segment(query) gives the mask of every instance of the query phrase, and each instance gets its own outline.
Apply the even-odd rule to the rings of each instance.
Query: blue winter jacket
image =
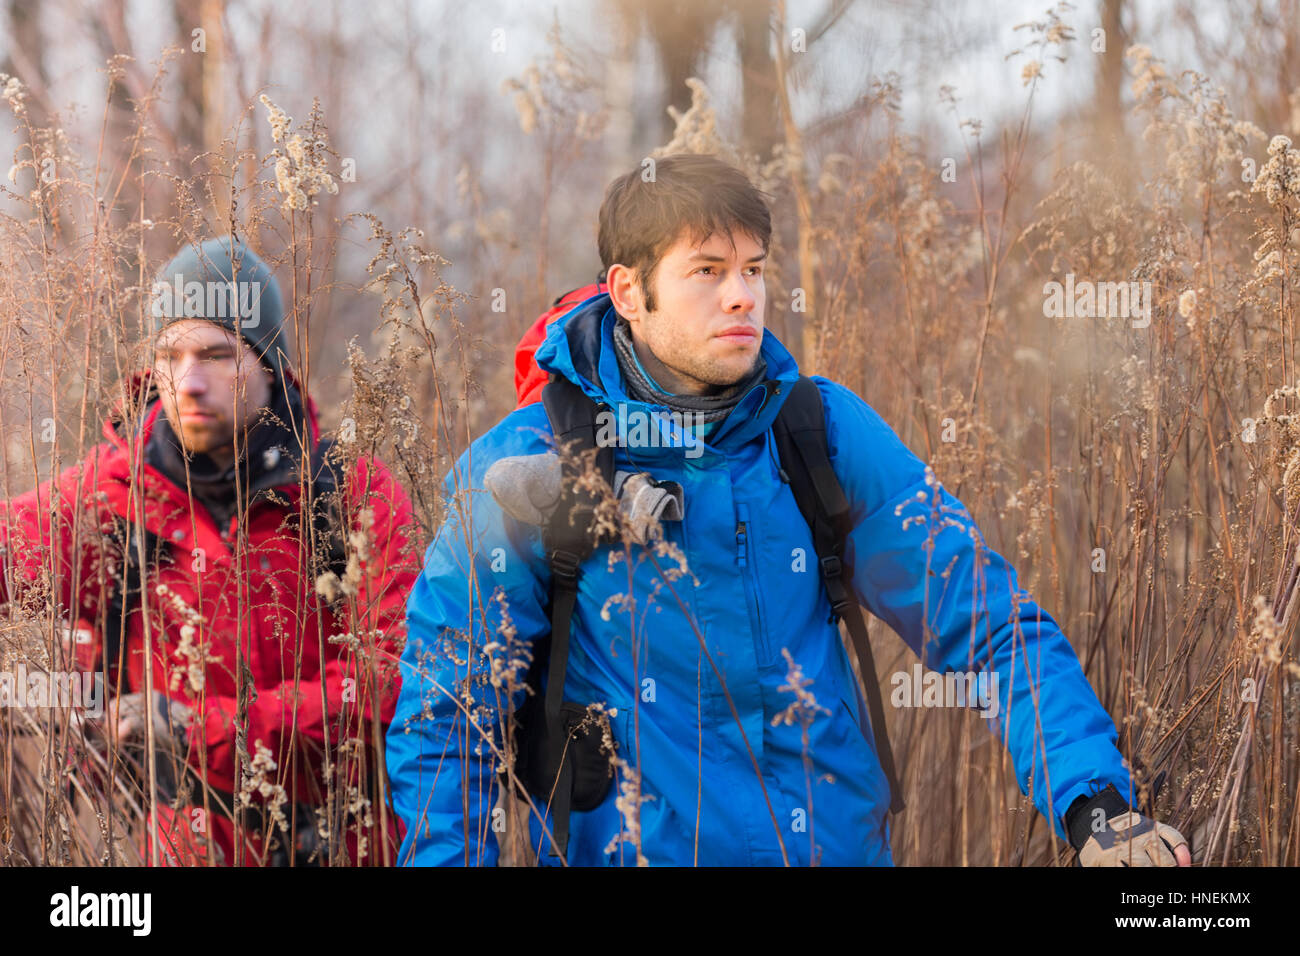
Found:
[[[582,567],[564,695],[567,701],[607,704],[618,753],[641,779],[640,844],[650,864],[759,865],[791,863],[890,865],[888,784],[879,764],[861,695],[820,580],[811,534],[780,474],[771,425],[799,372],[790,354],[769,330],[761,343],[770,381],[748,393],[701,447],[615,447],[616,466],[680,482],[685,490],[684,521],[664,521],[665,538],[683,552],[691,573],[667,584],[640,547],[610,562],[610,546],[601,547]],[[986,723],[1008,747],[1020,785],[1064,840],[1061,816],[1076,797],[1113,782],[1126,794],[1130,778],[1116,745],[1116,733],[1057,623],[1020,588],[1011,564],[987,548],[964,506],[941,487],[877,413],[847,387],[815,377],[824,404],[832,465],[853,507],[846,554],[860,602],[902,637],[930,671],[996,674],[998,706]],[[530,644],[549,631],[550,576],[538,528],[514,520],[483,489],[483,473],[497,458],[546,452],[550,431],[543,405],[515,410],[473,444],[446,480],[451,506],[408,602],[401,696],[387,739],[387,764],[396,809],[407,828],[399,858],[404,864],[495,864],[498,858],[497,765],[483,734],[498,723],[502,702],[485,678],[484,642],[503,640],[503,608],[516,639]],[[553,323],[536,357],[542,368],[568,377],[599,402],[648,415],[652,408],[627,397],[611,336],[616,316],[608,295],[600,295]],[[616,805],[617,785],[597,809],[571,813],[570,864],[635,864],[634,838]],[[789,649],[819,707],[808,730],[811,774],[806,772],[800,722],[773,721],[794,702],[782,649]],[[540,822],[532,819],[532,845],[548,863]],[[631,580],[636,600],[635,621],[617,596],[628,594]],[[698,633],[724,682],[702,653]]]

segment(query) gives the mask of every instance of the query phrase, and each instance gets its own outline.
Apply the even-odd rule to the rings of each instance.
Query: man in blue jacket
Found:
[[[600,212],[599,248],[610,288],[554,322],[535,359],[542,369],[569,380],[601,407],[619,481],[623,539],[598,548],[580,567],[562,697],[592,708],[616,781],[595,807],[573,806],[564,857],[569,864],[889,865],[889,786],[871,737],[857,683],[818,571],[812,538],[779,462],[772,426],[799,373],[791,355],[765,327],[764,261],[772,228],[763,195],[736,169],[708,156],[660,159],[652,177],[635,170],[611,183]],[[1175,830],[1129,810],[1133,788],[1114,731],[1058,624],[1018,587],[1014,568],[987,547],[966,510],[867,404],[844,386],[813,376],[823,405],[830,462],[852,510],[844,553],[856,598],[904,639],[929,670],[978,676],[979,708],[1013,757],[1020,787],[1088,865],[1189,865],[1188,847]],[[552,573],[542,530],[555,506],[558,466],[547,411],[539,403],[516,410],[476,441],[448,476],[449,510],[408,602],[402,692],[388,736],[387,762],[396,809],[408,828],[398,859],[407,864],[494,865],[505,845],[508,815],[498,797],[509,743],[501,724],[526,702],[521,682],[533,649],[551,630]],[[557,863],[549,793],[532,791],[527,844],[541,863]]]

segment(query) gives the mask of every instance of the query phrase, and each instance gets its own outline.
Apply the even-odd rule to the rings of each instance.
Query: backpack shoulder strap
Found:
[[[115,519],[113,536],[122,545],[121,575],[104,609],[105,618],[101,644],[104,662],[110,674],[117,674],[124,663],[123,646],[125,620],[138,606],[141,598],[144,578],[139,562],[139,547],[142,542],[146,563],[156,564],[162,560],[169,547],[160,536],[128,519],[119,517]]]
[[[341,502],[338,495],[341,485],[335,463],[329,458],[336,444],[335,438],[322,436],[317,443],[315,450],[310,459],[312,472],[312,523],[318,540],[324,544],[323,561],[325,568],[341,576],[346,571],[347,559],[345,540],[346,531]]]
[[[313,458],[313,482],[317,487],[327,491],[331,491],[338,487],[338,477],[335,471],[334,464],[329,458],[336,444],[336,440],[332,437],[322,435],[318,440]]]
[[[548,558],[554,568],[558,557],[561,576],[575,576],[578,565],[595,550],[596,542],[590,532],[591,522],[597,501],[593,495],[577,488],[575,480],[594,449],[595,466],[611,486],[614,478],[613,447],[597,445],[597,418],[600,408],[580,387],[565,377],[552,374],[542,393],[542,399],[557,446],[566,452],[562,457],[564,477],[560,502],[545,533]]]
[[[905,807],[886,728],[885,716],[864,616],[846,578],[843,556],[845,540],[850,529],[850,505],[830,462],[824,408],[816,384],[807,376],[799,376],[772,426],[784,477],[788,481],[800,511],[811,530],[822,578],[832,609],[832,620],[842,619],[849,630],[864,685],[878,758],[890,784],[892,813],[898,813]]]
[[[549,667],[542,726],[545,737],[545,778],[555,782],[551,804],[553,827],[552,856],[563,856],[567,851],[569,813],[571,805],[574,761],[564,759],[567,737],[561,715],[573,612],[576,600],[580,564],[593,553],[598,543],[593,527],[596,496],[579,488],[577,478],[594,449],[595,466],[611,486],[614,475],[613,448],[596,443],[598,406],[576,383],[553,373],[541,396],[557,446],[566,453],[562,455],[563,481],[560,501],[543,535],[551,574],[551,630],[549,638]]]

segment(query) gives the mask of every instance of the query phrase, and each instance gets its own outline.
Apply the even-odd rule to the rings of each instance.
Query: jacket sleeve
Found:
[[[828,436],[833,466],[851,503],[853,529],[845,546],[859,600],[905,640],[928,671],[988,673],[989,690],[997,692],[996,712],[984,715],[1013,758],[1020,789],[1051,822],[1059,838],[1067,839],[1061,818],[1075,798],[1114,783],[1123,795],[1129,793],[1129,771],[1116,745],[1117,731],[1085,676],[1074,651],[1054,619],[1018,586],[1015,568],[987,545],[965,506],[940,485],[930,470],[867,404],[845,387],[818,377],[827,413]]]
[[[507,517],[482,485],[486,466],[502,454],[493,446],[493,435],[513,431],[508,419],[469,449],[446,479],[448,514],[425,558],[425,564],[407,604],[408,641],[401,661],[401,692],[387,742],[387,764],[396,811],[407,827],[398,865],[496,865],[499,849],[492,828],[492,812],[497,795],[496,760],[490,744],[501,745],[500,723],[508,690],[492,686],[486,643],[512,644],[514,650],[495,648],[491,659],[500,662],[530,658],[534,642],[550,630],[545,609],[549,579],[538,529]],[[512,706],[522,705],[524,691],[515,692]]]
[[[408,542],[413,526],[412,506],[406,491],[381,462],[361,458],[350,482],[349,528],[353,536],[367,542],[359,556],[355,631],[361,643],[355,650],[342,643],[326,643],[322,674],[259,689],[247,709],[247,739],[251,757],[254,742],[260,739],[276,758],[291,752],[290,732],[320,753],[327,737],[335,754],[343,741],[354,736],[370,744],[370,728],[376,709],[384,730],[391,719],[397,692],[397,658],[402,642],[404,604],[419,567]],[[199,767],[198,744],[206,750],[208,784],[235,793],[236,697],[206,697],[202,727],[192,734],[192,766]],[[320,786],[319,768],[313,768],[314,784]],[[301,637],[306,641],[317,641],[315,633]],[[362,513],[369,511],[368,521],[362,522]],[[358,550],[355,541],[348,551]]]
[[[99,616],[107,597],[104,577],[114,565],[104,538],[103,514],[77,503],[92,496],[106,448],[100,447],[85,460],[30,490],[0,503],[0,605],[11,603],[29,605],[34,614],[44,614],[52,597],[57,614],[73,631],[82,625],[97,629],[102,623]],[[98,669],[100,641],[97,632],[92,640],[72,646],[72,665],[82,670]]]

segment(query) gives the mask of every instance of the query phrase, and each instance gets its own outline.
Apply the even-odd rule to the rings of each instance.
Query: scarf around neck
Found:
[[[225,529],[238,508],[236,497],[236,466],[242,466],[238,484],[248,502],[260,491],[288,482],[297,474],[296,464],[300,456],[291,452],[299,447],[298,439],[291,430],[291,423],[300,427],[303,420],[302,401],[296,388],[286,388],[278,379],[273,386],[271,404],[261,411],[257,421],[248,427],[241,442],[241,459],[222,469],[209,455],[201,453],[186,454],[163,409],[159,408],[144,451],[145,460],[164,474],[184,491],[187,487],[213,518],[219,528]]]
[[[705,424],[714,424],[723,421],[735,406],[751,389],[765,381],[767,370],[766,360],[759,356],[752,371],[739,381],[715,394],[699,396],[668,393],[658,386],[643,369],[635,352],[629,326],[620,318],[615,324],[613,336],[618,363],[630,397],[648,404],[666,407],[675,412],[700,414]]]

